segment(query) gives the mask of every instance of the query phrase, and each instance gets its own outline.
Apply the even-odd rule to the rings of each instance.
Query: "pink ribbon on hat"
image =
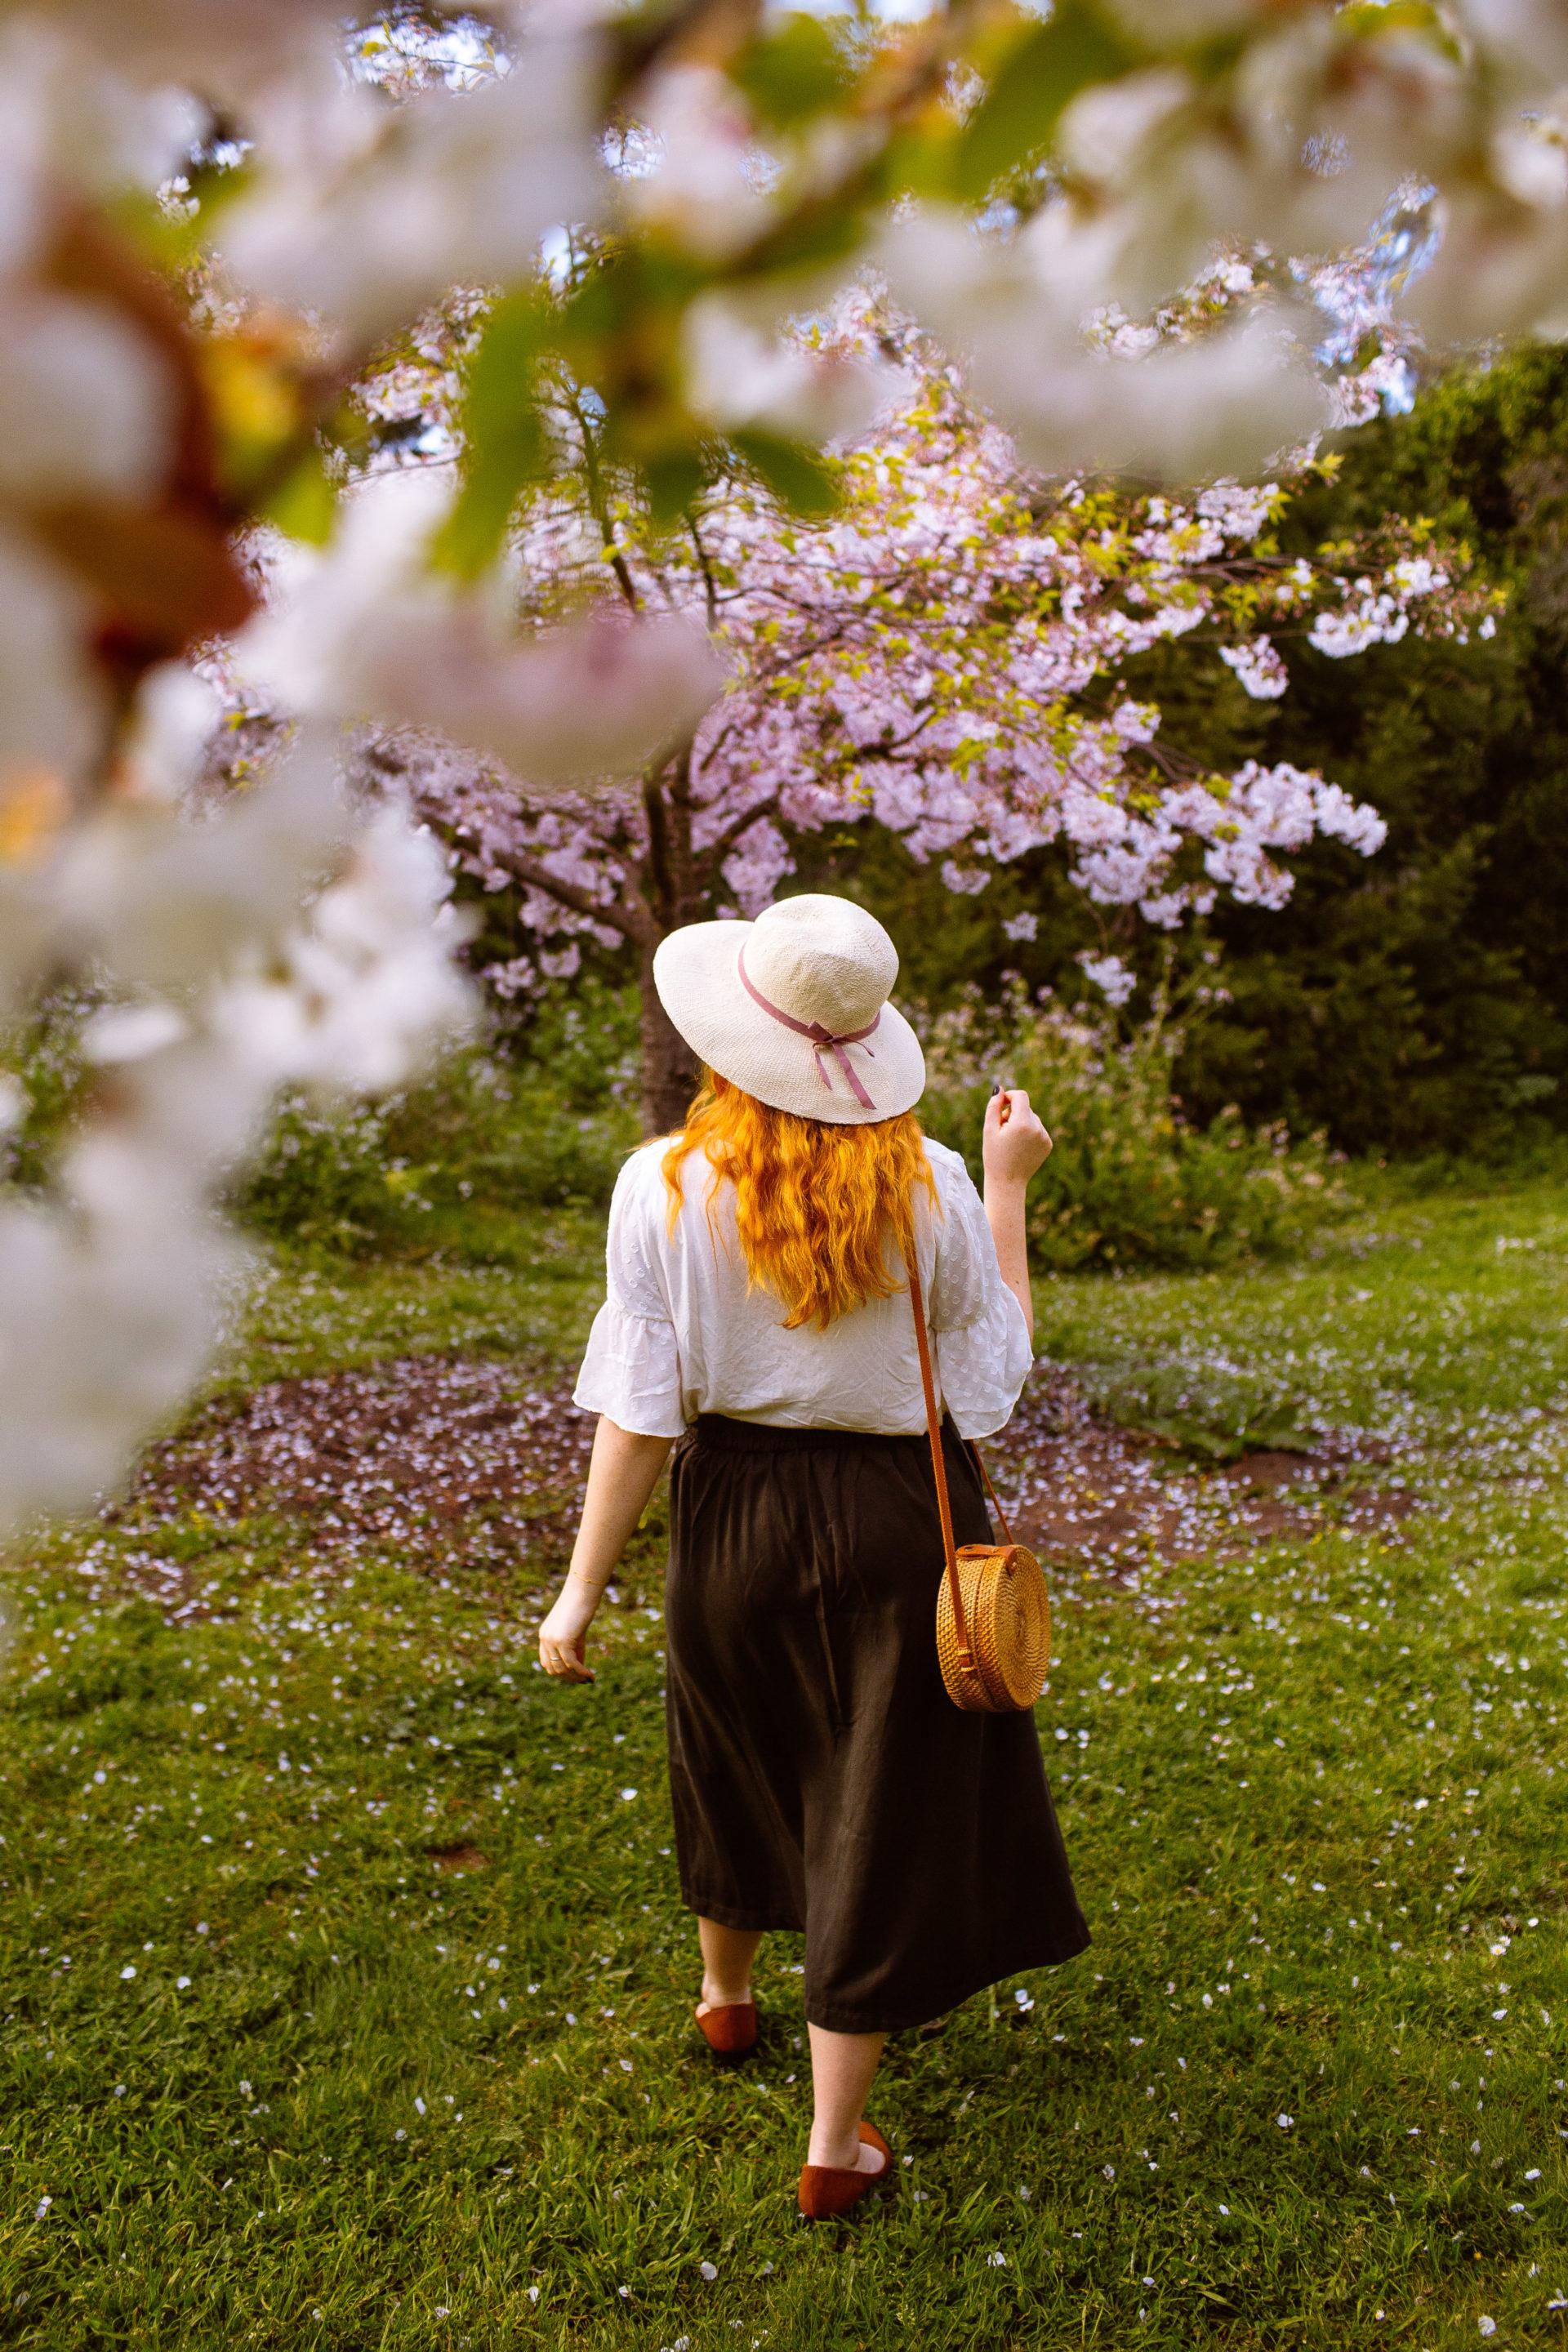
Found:
[[[879,1027],[881,1008],[867,1025],[853,1032],[833,1033],[819,1022],[805,1023],[789,1014],[761,993],[745,972],[743,946],[738,955],[737,970],[743,987],[755,1003],[776,1022],[812,1042],[818,1073],[824,1087],[831,1091],[831,1082],[824,1056],[830,1052],[839,1064],[851,1091],[861,1107],[870,1111],[876,1107],[848,1059],[846,1046],[864,1041]]]

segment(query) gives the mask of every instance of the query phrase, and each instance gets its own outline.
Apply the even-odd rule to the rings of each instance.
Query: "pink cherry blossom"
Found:
[[[892,342],[910,387],[900,404],[842,452],[843,503],[822,525],[801,524],[738,473],[664,538],[616,516],[609,534],[624,602],[706,624],[729,668],[729,685],[671,758],[653,761],[635,787],[544,799],[501,774],[451,757],[410,754],[415,793],[469,874],[487,888],[521,887],[520,918],[536,947],[503,959],[493,977],[509,992],[537,983],[563,941],[630,942],[646,961],[666,928],[715,911],[756,912],[787,882],[802,836],[877,822],[894,833],[958,895],[982,895],[996,867],[1053,845],[1090,899],[1168,929],[1225,891],[1246,903],[1277,908],[1290,895],[1289,858],[1321,833],[1369,856],[1383,839],[1382,819],[1323,777],[1257,760],[1215,778],[1167,733],[1160,708],[1121,683],[1138,656],[1172,640],[1259,699],[1288,690],[1287,642],[1346,652],[1419,628],[1463,633],[1478,603],[1453,563],[1391,525],[1348,576],[1273,551],[1272,534],[1295,496],[1290,481],[1212,485],[1187,499],[1029,478],[1006,436],[970,407],[951,374],[884,315],[863,304],[842,310],[824,344],[828,360]],[[555,505],[531,523],[517,559],[542,598],[604,593],[604,538],[575,511]]]

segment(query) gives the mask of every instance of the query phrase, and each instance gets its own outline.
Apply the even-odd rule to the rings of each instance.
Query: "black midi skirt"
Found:
[[[672,1467],[670,1559],[667,1592],[667,1707],[673,1807],[682,1896],[690,1910],[736,1928],[804,1930],[807,2020],[834,2032],[894,2031],[925,2022],[999,1978],[1071,1958],[1089,1944],[1048,1790],[1033,1714],[963,1714],[946,1696],[937,1661],[934,1611],[944,1562],[927,1439],[844,1431],[784,1429],[701,1415],[677,1446]],[[949,1424],[943,1437],[958,1543],[993,1540],[974,1463]]]

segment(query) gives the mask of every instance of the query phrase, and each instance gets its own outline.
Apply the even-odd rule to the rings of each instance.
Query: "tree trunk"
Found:
[[[639,958],[641,1071],[640,1100],[643,1131],[648,1137],[668,1133],[682,1126],[700,1074],[696,1057],[669,1021],[656,992],[651,970],[656,940],[644,948]]]

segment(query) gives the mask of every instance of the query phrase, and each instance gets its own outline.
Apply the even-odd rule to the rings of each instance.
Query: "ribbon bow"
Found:
[[[835,1056],[855,1097],[862,1108],[871,1111],[876,1107],[849,1060],[846,1046],[864,1041],[877,1029],[880,1017],[880,1009],[868,1024],[854,1032],[832,1033],[821,1022],[803,1023],[772,1003],[753,985],[745,971],[743,947],[738,956],[737,971],[743,987],[755,1003],[779,1024],[811,1041],[819,1076],[824,1087],[830,1091],[832,1084],[824,1056],[830,1053]]]

